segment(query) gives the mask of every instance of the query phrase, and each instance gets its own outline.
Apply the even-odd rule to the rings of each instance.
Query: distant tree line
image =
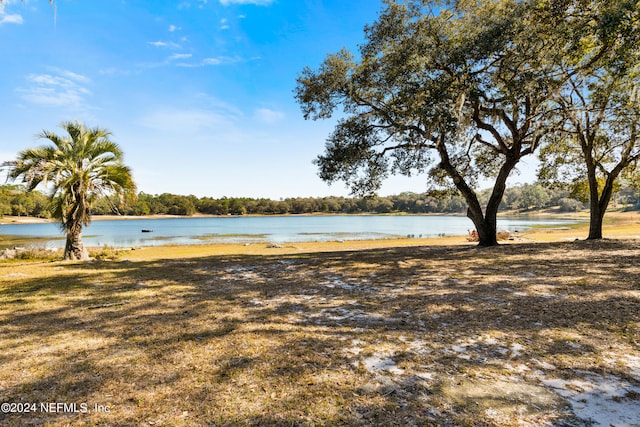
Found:
[[[8,215],[17,216],[30,216],[44,218],[50,218],[51,214],[49,206],[50,201],[48,197],[40,192],[26,192],[24,187],[16,185],[4,185],[0,187],[0,216]]]
[[[279,200],[229,197],[215,198],[167,194],[153,195],[140,192],[135,200],[122,202],[103,197],[96,200],[92,209],[92,215],[103,215],[116,214],[141,216],[163,214],[188,216],[193,214],[230,215],[264,214],[264,215],[326,213],[335,214],[355,214],[359,213],[462,214],[466,211],[466,202],[462,196],[451,191],[435,191],[422,193],[405,192],[397,195],[369,197],[354,197],[288,198]],[[561,212],[573,212],[586,209],[589,196],[587,186],[578,182],[570,187],[546,186],[538,183],[507,187],[501,206],[501,210],[530,211],[555,207]],[[37,191],[27,193],[22,186],[6,185],[0,187],[0,215],[29,216],[48,218],[52,216],[47,195]],[[640,190],[632,184],[618,186],[614,199],[617,203],[640,210]],[[491,190],[484,190],[477,193],[480,201],[489,200]]]

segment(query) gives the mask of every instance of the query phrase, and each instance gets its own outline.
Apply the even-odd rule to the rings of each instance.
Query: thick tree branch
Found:
[[[505,154],[507,153],[509,149],[504,140],[496,128],[482,120],[480,116],[480,105],[475,101],[472,106],[473,109],[472,118],[477,127],[490,133],[498,144],[498,149],[500,153]]]

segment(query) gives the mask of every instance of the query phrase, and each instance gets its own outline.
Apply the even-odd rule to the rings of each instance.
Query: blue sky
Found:
[[[0,120],[0,162],[13,159],[19,150],[44,143],[34,137],[43,129],[64,133],[58,123],[76,119],[90,126],[106,127],[125,151],[125,162],[132,168],[139,190],[156,195],[165,192],[203,196],[281,197],[343,195],[350,193],[341,182],[330,186],[319,179],[312,160],[323,151],[325,140],[335,124],[331,121],[305,121],[293,96],[297,75],[306,65],[316,68],[328,54],[345,47],[354,50],[363,39],[363,26],[375,20],[382,6],[379,0],[90,0],[55,0],[55,11],[46,0],[6,0],[0,12],[0,49],[3,58],[0,82],[0,94],[3,104]],[[426,190],[425,177],[409,179],[402,177],[389,179],[379,193],[384,194]]]

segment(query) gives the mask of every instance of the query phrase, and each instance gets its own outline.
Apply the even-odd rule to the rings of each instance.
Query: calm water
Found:
[[[184,218],[120,220],[95,221],[83,231],[85,245],[123,247],[174,244],[229,243],[246,242],[272,242],[277,243],[313,241],[372,239],[413,236],[418,237],[434,237],[442,235],[466,235],[469,229],[474,229],[473,224],[468,218],[459,216],[304,216]],[[12,224],[0,225],[0,234],[51,238],[40,242],[33,245],[55,248],[64,246],[64,236],[56,223],[40,224]],[[500,219],[497,226],[501,230],[523,230],[538,225],[558,225],[576,222],[571,220]],[[145,228],[153,232],[141,232]]]

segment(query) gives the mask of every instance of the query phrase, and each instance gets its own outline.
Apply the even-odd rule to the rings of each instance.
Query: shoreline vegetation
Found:
[[[395,195],[367,197],[345,197],[339,196],[282,198],[278,200],[264,198],[226,197],[221,198],[188,196],[165,193],[158,195],[152,195],[140,192],[134,200],[126,200],[116,205],[107,197],[98,198],[92,205],[92,216],[117,214],[146,216],[153,215],[169,215],[188,216],[196,214],[227,216],[231,215],[340,214],[364,214],[369,213],[399,215],[404,214],[464,215],[468,207],[462,196],[449,192],[436,190],[423,193],[406,192]],[[556,211],[569,214],[586,210],[589,197],[581,187],[552,188],[536,183],[517,185],[507,189],[500,208],[500,212],[525,212]],[[52,217],[49,198],[39,191],[26,192],[22,186],[0,186],[0,215],[29,216],[44,218]],[[632,209],[640,209],[640,191],[629,185],[620,188],[615,195],[615,203]],[[487,189],[477,193],[481,204],[487,203],[490,193]]]

